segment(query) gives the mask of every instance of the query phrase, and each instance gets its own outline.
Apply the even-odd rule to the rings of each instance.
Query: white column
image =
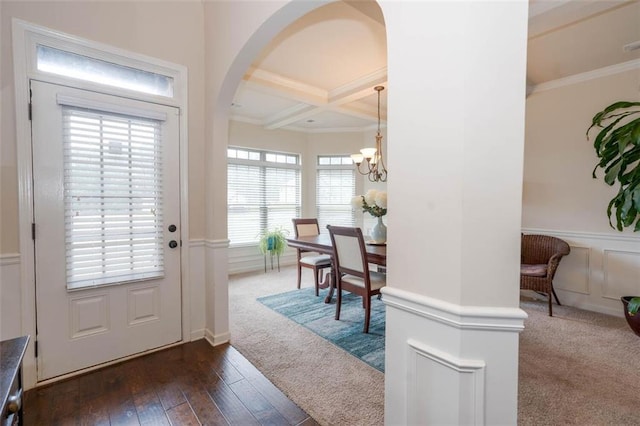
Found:
[[[410,2],[381,1],[387,29],[389,83],[388,102],[389,209],[388,228],[388,287],[384,293],[387,311],[385,419],[388,424],[517,424],[518,335],[526,315],[519,308],[519,266],[527,30],[527,1],[432,1]]]

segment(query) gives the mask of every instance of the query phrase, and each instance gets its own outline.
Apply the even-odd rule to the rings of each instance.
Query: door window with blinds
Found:
[[[326,229],[326,225],[347,226],[355,226],[355,217],[354,212],[351,206],[351,201],[355,194],[355,173],[350,156],[347,155],[343,156],[318,156],[317,168],[316,191],[316,196],[317,216],[321,232]]]
[[[264,230],[280,227],[289,231],[293,236],[292,218],[299,217],[301,210],[301,172],[300,157],[296,154],[257,150],[235,147],[229,147],[228,152],[228,235],[231,246],[258,242],[260,233]]]
[[[67,264],[67,288],[71,289],[162,277],[163,273],[163,243],[161,129],[161,117],[148,117],[96,110],[63,104],[64,191],[66,258]]]

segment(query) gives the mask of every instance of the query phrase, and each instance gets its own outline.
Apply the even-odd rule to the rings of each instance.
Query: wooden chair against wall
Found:
[[[331,256],[325,254],[305,255],[305,253],[314,253],[307,250],[297,249],[297,270],[298,274],[297,283],[297,288],[301,289],[301,275],[302,267],[313,269],[315,289],[315,295],[319,296],[319,284],[322,278],[322,271],[326,268],[331,268]],[[316,218],[293,218],[294,231],[296,237],[313,236],[319,235],[320,232],[318,222]]]
[[[546,294],[548,298],[548,304],[549,316],[552,316],[552,302],[551,295],[553,295],[558,305],[562,305],[561,304],[553,287],[553,279],[562,257],[570,254],[570,247],[566,242],[558,238],[552,236],[531,234],[527,235],[523,234],[521,238],[521,259],[520,288],[526,290],[532,290],[536,292]]]
[[[334,252],[334,262],[337,294],[335,319],[339,321],[342,298],[342,289],[362,297],[365,316],[363,332],[368,333],[370,321],[371,303],[371,297],[380,294],[380,289],[386,285],[386,274],[369,270],[363,234],[360,228],[328,226]]]

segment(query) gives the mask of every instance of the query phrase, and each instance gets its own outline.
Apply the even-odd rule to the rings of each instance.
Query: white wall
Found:
[[[628,229],[621,233],[609,226],[606,209],[609,202],[617,192],[617,188],[604,184],[602,169],[597,172],[598,179],[592,179],[592,170],[598,161],[592,144],[597,131],[591,133],[591,140],[587,140],[585,133],[594,115],[615,101],[621,100],[640,101],[640,61],[635,69],[617,72],[615,68],[606,73],[592,73],[592,78],[586,80],[580,76],[561,82],[554,82],[538,88],[528,97],[526,107],[526,132],[523,189],[523,232],[556,235],[571,244],[571,254],[561,261],[554,284],[559,296],[561,303],[619,316],[623,315],[621,296],[640,294],[640,236]]]

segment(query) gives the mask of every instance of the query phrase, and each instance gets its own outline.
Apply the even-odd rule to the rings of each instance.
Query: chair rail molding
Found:
[[[528,317],[524,311],[518,308],[471,306],[462,306],[395,288],[386,286],[382,291],[385,305],[434,321],[462,330],[474,330],[519,332],[524,328],[523,321]]]
[[[553,229],[537,228],[522,228],[522,232],[526,234],[546,234],[561,237],[587,239],[598,239],[612,241],[631,242],[636,244],[640,242],[640,235],[635,236],[626,234],[614,233],[601,233],[577,231],[566,231]]]
[[[229,244],[230,240],[228,239],[206,239],[202,240],[195,240],[196,244],[202,241],[207,248],[212,249],[229,248]]]

